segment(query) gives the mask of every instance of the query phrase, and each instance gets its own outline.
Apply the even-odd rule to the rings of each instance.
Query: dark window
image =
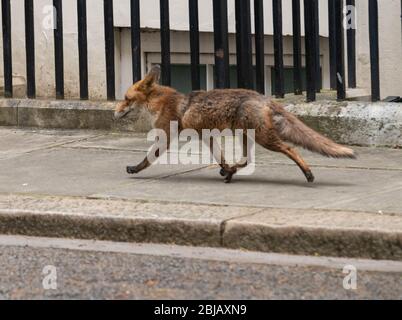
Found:
[[[293,93],[294,91],[293,76],[293,68],[285,68],[284,71],[285,89],[285,93]],[[271,85],[273,95],[275,92],[275,70],[272,66],[271,71]],[[302,67],[302,88],[304,92],[306,89],[306,69]],[[322,78],[321,76],[321,82],[320,87],[322,90]],[[321,70],[321,75],[322,73],[322,68]]]
[[[192,92],[191,73],[191,66],[182,64],[171,64],[171,73],[172,79],[171,86],[180,92],[186,94]],[[206,90],[206,68],[205,64],[200,66],[201,86],[201,90]]]
[[[238,88],[237,71],[237,66],[235,65],[231,65],[229,68],[230,84],[230,88],[234,89]],[[256,69],[257,68],[253,67],[253,86],[255,89],[256,85]],[[215,71],[215,65],[214,67],[214,73]]]

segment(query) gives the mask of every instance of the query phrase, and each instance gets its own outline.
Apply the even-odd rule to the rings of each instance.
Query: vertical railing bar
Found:
[[[330,74],[330,88],[334,90],[337,88],[336,64],[336,45],[335,22],[335,0],[329,0],[328,5],[328,11],[329,33],[329,52]]]
[[[77,5],[78,27],[78,39],[79,61],[79,70],[80,92],[80,100],[86,100],[89,98],[88,87],[88,67],[87,30],[87,17],[86,0],[77,0]]]
[[[378,0],[369,0],[369,26],[370,48],[371,76],[371,83],[372,101],[374,102],[380,100],[380,80],[379,57],[379,48],[378,13]]]
[[[171,67],[170,44],[170,30],[169,7],[169,0],[160,0],[160,24],[161,46],[161,62],[162,72],[162,84],[166,86],[171,86]]]
[[[113,0],[104,0],[104,18],[105,40],[106,67],[107,92],[107,100],[115,100],[115,67],[114,32],[113,7]]]
[[[256,89],[260,94],[265,94],[265,69],[264,34],[264,21],[263,0],[254,0],[255,26],[255,40],[256,62]]]
[[[273,0],[273,13],[274,35],[274,49],[275,71],[275,96],[278,98],[284,98],[284,74],[283,51],[283,46],[282,23],[282,0]]]
[[[55,12],[55,19],[56,17],[54,32],[54,45],[55,67],[55,77],[56,95],[56,99],[64,99],[64,66],[63,43],[63,17],[62,4],[61,0],[53,0],[53,4]]]
[[[230,88],[229,65],[229,54],[228,35],[228,31],[227,0],[213,0],[213,13],[214,33],[215,67],[215,87],[218,89]]]
[[[347,7],[354,11],[352,15],[351,20],[347,22],[351,24],[347,26],[347,48],[348,70],[348,88],[356,88],[356,27],[354,19],[355,19],[355,0],[347,0]]]
[[[132,75],[133,83],[140,81],[142,76],[141,74],[142,70],[141,69],[141,37],[140,14],[140,0],[131,0],[130,6],[131,16],[131,37],[132,59]]]
[[[243,2],[244,10],[242,11],[244,22],[242,26],[244,30],[242,34],[244,39],[242,41],[245,52],[243,56],[244,58],[244,73],[246,81],[245,88],[250,89],[254,89],[253,74],[253,64],[252,47],[251,24],[251,9],[250,0],[246,0],[248,1]]]
[[[314,38],[315,44],[315,66],[316,70],[315,74],[316,78],[316,91],[318,94],[321,90],[321,73],[320,52],[320,42],[319,21],[319,0],[313,0],[314,4],[314,20],[313,18],[315,33],[314,31],[315,40]]]
[[[241,10],[242,12],[242,0],[235,0],[235,13],[236,35],[236,50],[237,72],[237,84],[239,88],[243,88],[245,87],[242,68],[243,64],[242,62],[243,60],[242,53],[243,55],[242,34],[243,31],[242,26],[242,22],[243,24]]]
[[[337,98],[340,102],[346,98],[345,87],[345,77],[344,54],[344,38],[343,15],[343,0],[335,0],[335,22],[336,44],[336,62],[337,70],[336,68],[337,91]]]
[[[201,86],[200,71],[200,49],[199,26],[199,17],[198,4],[198,0],[189,0],[189,14],[190,36],[190,40],[191,62],[191,70],[192,88],[195,92],[195,90],[200,90]]]
[[[293,31],[293,73],[294,95],[302,95],[302,66],[301,43],[301,19],[300,4],[300,0],[292,0],[292,9]]]
[[[27,84],[27,97],[31,99],[36,97],[35,69],[35,50],[34,27],[34,13],[33,0],[25,0],[24,4],[25,14],[25,32],[26,54],[26,62]]]
[[[237,38],[236,36],[237,49],[238,87],[240,88],[253,89],[252,70],[253,70],[252,61],[252,54],[251,31],[251,19],[250,4],[249,0],[236,0],[235,4],[236,6],[236,24]]]
[[[315,83],[316,79],[315,73],[316,73],[315,63],[314,40],[314,34],[315,32],[313,20],[313,1],[309,0],[304,2],[304,7],[305,29],[305,39],[306,61],[306,84],[307,98],[307,102],[311,102],[316,100],[316,87]]]
[[[13,90],[12,67],[12,53],[11,30],[11,19],[10,0],[2,0],[2,22],[3,44],[3,51],[4,73],[4,96],[7,98],[11,98],[13,95]]]

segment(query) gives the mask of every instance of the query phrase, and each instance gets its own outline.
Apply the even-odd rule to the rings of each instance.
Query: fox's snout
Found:
[[[122,112],[117,112],[117,110],[114,114],[115,121],[116,120],[118,120],[124,117],[128,114],[130,110],[128,108],[127,110]]]
[[[117,121],[118,120],[126,116],[131,110],[129,105],[124,101],[125,102],[121,102],[116,108],[114,113],[114,117]]]

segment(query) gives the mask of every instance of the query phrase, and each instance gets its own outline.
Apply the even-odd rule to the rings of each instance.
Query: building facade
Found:
[[[402,95],[402,50],[400,20],[401,4],[400,0],[379,0],[380,32],[380,61],[382,97],[393,95]],[[55,97],[53,25],[53,9],[51,0],[34,0],[35,20],[35,57],[37,96],[51,98]],[[182,92],[187,92],[191,90],[188,0],[170,0],[171,53],[172,69],[172,85]],[[103,0],[87,0],[89,84],[90,98],[94,100],[105,99],[106,93],[106,73],[103,12]],[[130,0],[125,0],[114,1],[116,92],[117,98],[121,98],[131,82]],[[75,99],[79,97],[78,48],[77,12],[76,1],[63,1],[64,53],[65,90],[66,98]],[[143,74],[152,64],[161,63],[159,25],[159,0],[141,0],[141,51],[141,61]],[[199,0],[201,83],[203,88],[212,89],[214,85],[214,52],[212,6],[212,0]],[[16,96],[24,96],[26,76],[24,17],[24,0],[11,0],[12,25],[13,74]],[[368,29],[368,1],[357,1],[357,72],[358,88],[369,93],[370,88],[370,75]],[[292,31],[292,0],[282,0],[283,16],[285,87],[287,92],[292,92],[292,66],[293,62]],[[265,67],[266,81],[265,85],[267,94],[272,94],[272,73],[274,62],[272,14],[272,0],[265,0],[264,5],[265,27]],[[330,88],[329,72],[328,15],[327,1],[320,1],[320,57],[323,88]],[[235,13],[234,0],[228,0],[229,34],[229,45],[231,72],[231,86],[237,86],[236,68]],[[0,78],[3,73],[3,67],[1,63],[0,68]],[[302,25],[302,37],[305,32]]]

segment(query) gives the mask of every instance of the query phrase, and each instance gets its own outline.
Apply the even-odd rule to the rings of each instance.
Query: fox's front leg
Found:
[[[254,141],[245,133],[243,134],[242,145],[242,154],[243,158],[244,159],[240,160],[244,162],[235,163],[232,167],[227,165],[221,167],[223,168],[220,171],[221,176],[225,177],[225,182],[228,183],[232,181],[233,175],[237,173],[239,169],[242,169],[246,167],[252,162],[251,153],[251,149],[254,144]]]
[[[136,166],[127,166],[127,173],[130,174],[137,174],[149,167],[151,164],[151,163],[148,159],[148,155],[141,163]]]
[[[170,139],[168,136],[166,143],[160,143],[159,139],[157,137],[155,143],[152,147],[150,151],[148,153],[146,157],[141,163],[136,166],[127,166],[127,173],[130,174],[137,174],[151,166],[155,161],[169,149],[170,143]]]
[[[210,151],[215,160],[220,166],[221,167],[220,174],[224,177],[225,177],[224,181],[225,183],[229,183],[232,181],[233,175],[237,172],[237,168],[232,168],[227,164],[222,151],[221,150],[218,144],[215,140],[215,139],[211,137],[211,138],[204,140],[204,143],[208,145],[210,149]]]
[[[233,172],[235,173],[240,169],[242,169],[248,166],[252,161],[251,154],[251,150],[254,144],[254,140],[251,139],[246,133],[243,134],[242,145],[242,154],[243,158],[244,159],[240,160],[244,162],[235,163],[232,167],[231,165],[229,172]],[[229,173],[225,171],[227,170],[223,168],[222,168],[220,172],[221,176],[225,176]]]

